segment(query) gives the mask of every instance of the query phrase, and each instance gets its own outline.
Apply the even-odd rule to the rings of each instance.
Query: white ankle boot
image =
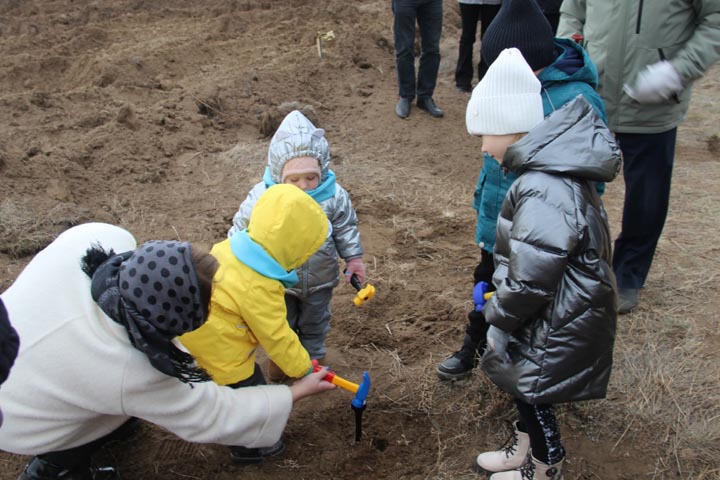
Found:
[[[563,459],[556,463],[551,465],[546,464],[541,462],[528,454],[529,461],[516,470],[502,472],[493,474],[489,480],[563,480],[562,469]]]
[[[478,456],[475,462],[475,471],[483,473],[493,473],[516,469],[522,466],[525,462],[528,455],[530,444],[529,435],[519,430],[515,421],[513,435],[503,447],[497,451],[483,453]]]

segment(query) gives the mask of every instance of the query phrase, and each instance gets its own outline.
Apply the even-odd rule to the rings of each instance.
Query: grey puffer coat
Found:
[[[609,182],[617,176],[621,163],[620,151],[612,134],[584,98],[580,96],[549,116],[522,139],[509,148],[502,162],[503,167],[520,175],[506,195],[498,221],[494,258],[496,269],[492,280],[498,291],[486,304],[484,314],[489,323],[511,334],[508,349],[510,361],[506,362],[495,352],[489,349],[483,358],[483,368],[498,387],[529,404],[546,404],[605,397],[612,364],[612,354],[616,322],[616,284],[611,265],[611,240],[606,213],[592,182]]]
[[[360,258],[363,254],[363,248],[361,243],[357,216],[348,193],[340,184],[336,183],[335,196],[319,202],[332,225],[332,234],[314,255],[297,270],[299,281],[297,285],[287,289],[288,293],[303,297],[323,288],[333,288],[339,284],[339,270],[338,255],[346,261],[355,258]],[[228,232],[228,236],[247,227],[252,210],[258,199],[267,188],[263,181],[255,185],[241,205],[233,219],[233,225]]]

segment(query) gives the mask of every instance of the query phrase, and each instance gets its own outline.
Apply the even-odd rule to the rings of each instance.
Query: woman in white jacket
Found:
[[[136,249],[136,241],[129,232],[111,225],[94,223],[75,227],[62,234],[30,262],[2,298],[21,340],[21,348],[12,371],[0,391],[0,400],[5,418],[0,434],[0,449],[21,455],[34,455],[19,479],[64,479],[117,478],[112,469],[97,469],[90,466],[90,457],[106,437],[134,417],[159,425],[188,441],[259,447],[271,445],[280,438],[294,400],[334,387],[323,380],[324,372],[311,375],[291,387],[279,385],[235,390],[215,385],[173,338],[202,325],[206,321],[212,280],[218,265],[212,256],[193,251],[187,242],[149,242]]]

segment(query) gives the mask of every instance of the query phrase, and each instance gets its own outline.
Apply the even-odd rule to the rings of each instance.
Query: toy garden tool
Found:
[[[475,311],[481,311],[486,301],[490,299],[495,292],[489,292],[490,285],[486,282],[481,281],[476,284],[473,290],[473,301],[475,305]]]
[[[358,291],[356,297],[352,300],[356,307],[360,307],[364,302],[372,298],[375,294],[375,288],[372,284],[367,284],[364,288],[356,274],[352,274],[350,281],[351,285]]]
[[[325,380],[355,394],[355,396],[350,404],[355,414],[355,422],[356,426],[355,433],[355,442],[360,441],[362,430],[362,414],[366,406],[366,400],[371,384],[370,377],[367,372],[363,372],[363,380],[359,385],[349,381],[337,375],[333,371],[328,371]],[[313,372],[317,372],[322,368],[316,360],[312,360]]]

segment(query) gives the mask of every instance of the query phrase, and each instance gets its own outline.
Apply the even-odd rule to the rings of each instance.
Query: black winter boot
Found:
[[[436,371],[439,378],[445,381],[451,381],[463,379],[471,375],[471,371],[477,364],[475,344],[474,346],[469,342],[470,338],[466,335],[462,347],[451,356],[436,366]]]
[[[112,467],[99,467],[83,466],[70,469],[53,464],[37,456],[31,459],[17,480],[119,480],[119,476],[116,470]]]
[[[444,381],[452,381],[466,378],[471,375],[472,369],[478,365],[479,361],[483,354],[486,346],[486,333],[488,327],[481,312],[472,310],[468,315],[469,324],[466,327],[466,334],[464,338],[462,347],[456,352],[437,366],[436,371],[439,378]]]

